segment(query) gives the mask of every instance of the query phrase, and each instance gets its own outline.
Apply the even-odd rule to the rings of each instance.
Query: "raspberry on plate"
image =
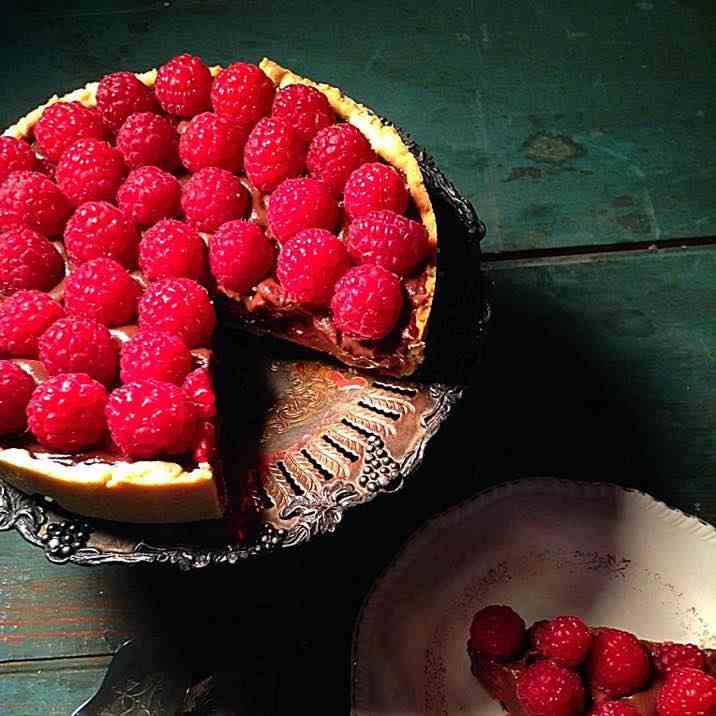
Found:
[[[136,266],[139,241],[139,235],[134,225],[119,208],[105,201],[83,203],[78,207],[67,223],[64,234],[65,247],[72,263],[76,266],[93,259],[103,257],[112,258],[130,270]]]
[[[635,707],[626,702],[620,701],[610,701],[608,702],[603,702],[595,707],[589,712],[589,716],[641,716],[639,711],[637,711]]]
[[[142,83],[133,73],[120,71],[106,75],[99,82],[96,94],[97,110],[105,125],[110,129],[114,131],[118,130],[130,115],[141,112],[152,112],[159,109],[157,101],[151,89]]]
[[[706,666],[706,659],[703,651],[693,644],[678,644],[671,642],[663,642],[652,648],[652,656],[655,668],[661,674],[666,675],[676,668],[681,667],[689,667],[704,670]]]
[[[683,667],[676,669],[669,674],[656,699],[656,709],[658,716],[713,716],[716,712],[716,678],[696,669]]]
[[[473,650],[480,655],[499,660],[505,660],[516,656],[524,647],[526,636],[525,622],[514,610],[507,606],[499,605],[490,605],[480,610],[474,615],[470,628],[470,645]]]
[[[106,386],[111,386],[116,379],[118,362],[119,348],[117,341],[110,333],[106,326],[92,319],[69,317],[58,320],[43,333],[39,340],[39,357],[50,375],[62,373],[85,373]]]
[[[216,318],[213,305],[206,290],[196,282],[185,278],[170,278],[160,280],[150,285],[144,293],[139,303],[139,325],[142,330],[149,329],[177,334],[189,348],[208,345],[216,323]]]
[[[613,628],[603,628],[595,632],[587,665],[587,669],[593,694],[601,693],[613,698],[631,694],[642,688],[648,681],[651,671],[651,663],[648,654],[637,638],[633,634]]]
[[[245,217],[250,209],[250,196],[240,179],[228,171],[217,167],[207,167],[192,175],[183,188],[181,199],[181,205],[187,219],[192,224],[200,231],[213,232],[222,224],[228,221]]]
[[[376,162],[376,156],[368,141],[356,127],[348,123],[344,122],[327,127],[318,132],[309,146],[306,161],[310,176],[325,182],[331,189],[336,196],[340,196],[347,180],[352,172],[366,162]]]
[[[63,452],[76,452],[95,445],[105,437],[107,428],[105,416],[105,407],[107,400],[107,394],[103,385],[86,374],[80,373],[64,373],[51,378],[37,387],[34,391],[27,407],[28,426],[39,442],[48,449]]]
[[[44,174],[34,171],[18,171],[11,174],[0,186],[0,230],[19,225],[27,226],[47,236],[59,236],[72,209],[66,198],[56,184]]]
[[[0,136],[0,185],[13,171],[32,171],[37,169],[39,163],[37,158],[29,144],[25,141],[7,136]]]
[[[369,213],[355,220],[349,225],[346,241],[349,253],[354,262],[380,265],[400,276],[408,275],[425,260],[429,253],[430,247],[427,230],[423,225],[389,210],[378,210]]]
[[[62,154],[57,166],[56,173],[57,184],[72,205],[77,206],[87,201],[100,200],[112,201],[126,174],[126,166],[120,152],[106,142],[96,139],[84,139],[76,142]]]
[[[33,129],[35,138],[42,155],[53,162],[57,162],[65,151],[77,141],[88,138],[101,140],[105,138],[106,132],[100,116],[97,111],[87,107],[76,101],[67,102],[59,101],[46,107]]]
[[[66,282],[64,299],[66,314],[94,319],[109,327],[129,324],[136,315],[138,298],[141,292],[140,286],[118,262],[108,258],[97,258],[83,264],[70,274]]]
[[[51,324],[65,316],[63,307],[46,293],[35,290],[20,290],[0,304],[0,355],[22,358],[36,358],[38,354],[38,339]]]
[[[216,443],[215,428],[213,423],[208,421],[200,421],[197,426],[192,446],[192,457],[197,464],[210,463],[214,460],[216,452]]]
[[[7,360],[0,360],[0,436],[22,433],[27,427],[26,408],[35,388],[35,382],[31,376],[17,365]]]
[[[325,95],[314,87],[301,84],[291,84],[279,90],[275,95],[272,106],[272,116],[285,118],[294,127],[302,142],[308,144],[320,130],[335,123],[335,115]]]
[[[539,622],[532,628],[532,638],[534,647],[543,657],[548,658],[565,667],[576,667],[585,661],[592,643],[592,635],[586,624],[576,616],[560,616],[548,621]]]
[[[165,171],[155,166],[143,166],[130,172],[127,178],[117,191],[117,202],[119,207],[125,215],[138,225],[144,227],[150,226],[161,219],[176,216],[179,210],[181,191],[181,186],[177,178]]]
[[[242,166],[244,147],[248,133],[244,127],[222,118],[211,112],[205,112],[194,117],[188,124],[181,135],[179,145],[179,155],[182,163],[191,173],[207,167],[219,167],[232,172],[238,172]]]
[[[234,63],[221,70],[214,80],[211,92],[211,102],[215,112],[219,115],[227,118],[248,129],[254,125],[260,118],[270,113],[275,91],[273,83],[257,65],[245,63]]]
[[[153,165],[166,170],[173,170],[179,165],[178,149],[179,137],[177,131],[168,118],[151,112],[139,112],[129,116],[119,129],[116,140],[116,145],[128,167],[132,169],[147,165]]]
[[[191,448],[197,424],[197,417],[192,405],[179,387],[170,383],[150,379],[132,382],[115,389],[109,396],[106,409],[107,420],[112,440],[128,458],[141,459],[181,455]]]
[[[339,211],[338,206],[328,187],[323,183],[311,178],[297,178],[284,180],[269,197],[267,216],[269,228],[275,238],[280,242],[284,242],[303,229],[313,228],[334,229],[338,221]]]
[[[271,272],[275,255],[273,243],[265,236],[263,229],[255,222],[244,220],[234,220],[221,225],[209,242],[209,259],[211,271],[220,287],[242,294],[246,294]]]
[[[180,385],[188,375],[192,367],[192,354],[180,338],[176,335],[160,331],[142,330],[122,345],[120,363],[120,376],[123,383],[152,379]]]
[[[516,684],[517,699],[529,716],[576,716],[583,710],[585,703],[585,689],[580,677],[575,673],[548,660],[532,663],[518,676]]]
[[[193,404],[199,418],[203,420],[209,420],[216,416],[216,399],[211,380],[208,367],[201,367],[194,370],[188,374],[182,385],[184,392]]]
[[[162,219],[144,233],[139,249],[139,264],[145,278],[151,281],[172,277],[182,277],[198,280],[206,274],[206,245],[195,229],[187,223],[173,219]]]
[[[386,209],[401,214],[405,212],[408,204],[409,196],[404,179],[397,170],[390,166],[379,162],[368,162],[353,171],[346,182],[344,190],[344,206],[349,219],[355,219],[372,211]]]
[[[323,229],[308,229],[298,233],[284,244],[279,255],[277,265],[277,275],[281,284],[287,292],[291,299],[304,306],[327,307],[330,303],[336,283],[350,268],[350,258],[344,243],[333,234]]]
[[[285,118],[265,117],[258,122],[251,132],[246,143],[244,159],[244,166],[247,177],[256,188],[263,192],[271,192],[285,179],[299,175],[304,168],[305,158],[304,145],[299,136]]]
[[[336,327],[345,334],[366,340],[378,340],[389,334],[395,327],[400,317],[404,301],[403,291],[399,278],[384,267],[366,264],[352,268],[337,282],[331,304],[331,309]]]
[[[16,227],[0,235],[0,294],[10,294],[22,289],[34,289],[46,291],[57,285],[64,275],[65,269],[64,262],[58,250],[43,236],[34,230],[24,227]]]
[[[189,117],[209,109],[212,80],[209,68],[202,62],[201,58],[185,54],[181,54],[171,59],[158,70],[155,86],[155,94],[165,112],[171,115],[182,117]]]

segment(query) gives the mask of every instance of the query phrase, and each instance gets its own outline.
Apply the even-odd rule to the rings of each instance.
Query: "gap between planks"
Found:
[[[27,659],[4,661],[0,662],[0,676],[21,673],[33,673],[41,671],[52,671],[98,669],[106,669],[113,657],[113,653],[95,654],[68,657],[42,657]]]

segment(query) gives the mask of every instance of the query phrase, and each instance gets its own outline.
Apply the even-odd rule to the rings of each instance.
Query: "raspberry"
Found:
[[[389,210],[379,210],[368,213],[349,224],[346,241],[349,252],[354,262],[379,265],[401,276],[411,273],[428,255],[430,248],[427,231],[423,225]]]
[[[269,274],[273,266],[274,258],[274,246],[266,237],[262,228],[252,221],[237,220],[224,223],[212,237],[209,244],[209,258],[211,270],[219,285],[226,289],[242,294],[247,293]]]
[[[35,388],[35,383],[32,377],[16,364],[6,360],[0,360],[0,436],[23,432],[27,426],[26,409],[27,405]]]
[[[61,305],[47,294],[36,290],[20,290],[0,304],[0,354],[20,358],[36,358],[38,354],[38,339],[46,329],[56,321],[64,316],[64,311]]]
[[[0,186],[0,229],[10,228],[19,224],[27,226],[47,236],[56,236],[61,234],[65,223],[72,210],[67,200],[55,183],[42,173],[33,171],[19,171],[11,174]]]
[[[304,168],[305,156],[305,148],[298,135],[285,119],[273,117],[265,117],[259,121],[251,132],[246,143],[244,159],[245,172],[252,184],[262,192],[271,192],[285,179],[299,175]]]
[[[180,338],[176,335],[159,331],[145,330],[138,333],[122,346],[120,364],[120,375],[122,382],[127,383],[142,380],[153,379],[180,385],[190,372],[193,359],[191,353]]]
[[[300,84],[293,84],[285,87],[277,92],[274,98],[272,108],[272,116],[285,118],[295,129],[302,142],[308,144],[320,130],[335,123],[335,116],[326,96],[314,87]]]
[[[71,273],[66,282],[64,300],[66,310],[68,314],[93,319],[111,327],[130,323],[136,315],[137,301],[141,290],[139,285],[119,263],[110,258],[97,258],[83,264]]]
[[[470,628],[470,646],[480,655],[494,659],[505,660],[515,657],[523,650],[526,636],[525,622],[514,610],[507,606],[497,605],[490,605],[480,610],[474,615]]]
[[[85,107],[78,101],[66,102],[59,101],[50,105],[44,109],[40,118],[34,126],[33,130],[38,146],[44,157],[54,162],[58,161],[64,152],[78,140],[90,138],[100,140],[105,138],[105,130],[100,116],[95,110]]]
[[[155,86],[155,94],[162,107],[168,114],[183,117],[190,117],[209,108],[210,95],[212,84],[212,78],[209,69],[199,57],[195,57],[188,54],[183,54],[175,57],[170,60],[158,70]]]
[[[252,127],[261,117],[270,114],[275,89],[273,83],[260,68],[255,65],[244,63],[234,63],[221,71],[214,80],[211,92],[211,102],[216,113],[248,129]]]
[[[593,693],[602,693],[612,698],[631,694],[642,688],[648,681],[651,668],[649,656],[636,637],[625,631],[604,628],[597,631],[594,637],[587,667]]]
[[[117,192],[117,203],[126,216],[140,226],[150,226],[163,218],[173,217],[178,213],[181,193],[181,187],[179,181],[172,175],[155,166],[144,166],[132,171]]]
[[[144,276],[150,281],[172,277],[184,277],[197,280],[205,274],[206,266],[206,245],[194,228],[188,224],[174,219],[163,219],[144,233],[140,246],[139,263]]]
[[[205,112],[194,117],[180,136],[179,153],[183,165],[191,172],[195,172],[203,168],[212,166],[222,168],[232,172],[238,172],[242,165],[244,147],[247,136],[246,130],[240,126],[224,119],[211,112]]]
[[[225,222],[246,216],[250,207],[250,195],[239,179],[225,169],[214,167],[207,167],[192,175],[183,188],[181,205],[188,221],[201,231],[212,232]]]
[[[204,367],[200,367],[192,371],[186,378],[182,386],[184,392],[188,398],[193,404],[199,418],[205,420],[215,417],[216,413],[216,400],[208,368]]]
[[[321,307],[330,305],[335,284],[350,268],[350,259],[344,243],[331,233],[323,229],[307,229],[297,234],[283,245],[277,264],[277,277],[291,298],[301,305]]]
[[[51,378],[36,388],[27,407],[28,424],[31,431],[42,445],[49,449],[64,452],[76,452],[100,442],[106,435],[105,407],[107,400],[107,394],[103,385],[84,373],[64,373]]]
[[[57,166],[56,173],[57,184],[70,202],[76,207],[87,201],[100,200],[113,200],[118,189],[126,174],[126,167],[119,151],[104,141],[93,139],[83,139],[72,145],[62,156]]]
[[[214,309],[206,290],[196,282],[185,278],[171,278],[158,281],[149,286],[139,303],[139,328],[164,331],[178,335],[189,348],[207,345],[215,326],[216,320]]]
[[[385,337],[395,328],[402,310],[404,299],[401,284],[398,277],[382,267],[370,265],[364,265],[351,268],[337,283],[331,305],[335,325],[340,331],[360,339],[375,340]]]
[[[39,164],[38,159],[27,142],[8,136],[0,136],[0,184],[14,171],[31,171],[37,169]]]
[[[603,702],[589,712],[589,716],[640,716],[640,712],[636,710],[633,706],[625,702],[613,701],[608,702]]]
[[[314,228],[333,229],[338,221],[338,205],[325,184],[310,178],[285,179],[269,197],[267,213],[268,225],[273,235],[281,242],[286,241],[303,229]]]
[[[0,293],[11,294],[18,290],[27,289],[48,290],[57,285],[64,275],[64,262],[60,254],[49,240],[32,229],[20,226],[0,234]]]
[[[675,670],[669,674],[656,699],[656,711],[659,716],[714,716],[716,712],[716,678],[696,669],[683,667]]]
[[[652,656],[656,670],[661,674],[666,675],[676,668],[681,667],[688,667],[705,670],[706,664],[704,652],[693,644],[677,644],[670,642],[665,642],[654,647],[652,651]]]
[[[585,702],[585,691],[580,677],[575,673],[548,660],[543,660],[530,665],[518,676],[516,684],[517,699],[529,716],[575,716],[583,710]]]
[[[128,166],[133,169],[147,165],[154,165],[166,170],[172,170],[179,165],[178,148],[179,137],[175,128],[167,118],[150,112],[141,112],[130,115],[122,125],[117,135],[116,146]]]
[[[112,258],[131,270],[136,266],[139,236],[135,227],[118,208],[108,202],[101,201],[97,202],[88,202],[79,206],[66,225],[64,235],[65,246],[70,259],[74,265],[79,265],[89,260],[102,257]]]
[[[346,122],[329,126],[318,132],[309,146],[306,161],[309,172],[312,177],[324,181],[331,189],[336,196],[340,195],[350,174],[364,163],[376,161],[376,157],[368,141],[356,127]]]
[[[172,384],[156,380],[142,380],[132,382],[114,390],[108,398],[106,412],[110,433],[115,444],[130,458],[152,458],[164,455],[179,455],[188,451],[191,447],[196,428],[196,414],[191,404],[186,398],[180,388]]]
[[[573,616],[560,616],[554,619],[536,624],[533,629],[533,642],[536,650],[543,656],[552,660],[565,667],[576,667],[585,661],[592,643],[592,638],[590,630],[582,620]]]
[[[42,334],[39,340],[39,356],[51,376],[61,373],[84,373],[108,387],[116,380],[119,348],[116,340],[104,325],[92,319],[70,317],[58,320]]]
[[[391,166],[378,162],[370,162],[364,164],[352,172],[346,182],[344,190],[344,206],[349,219],[355,219],[372,211],[385,209],[401,214],[405,212],[408,204],[409,197],[404,178]]]
[[[215,456],[215,429],[213,423],[206,421],[201,421],[197,427],[192,448],[192,457],[197,464],[206,463],[211,463]]]
[[[110,129],[114,131],[118,130],[130,115],[140,112],[150,112],[158,110],[158,104],[152,91],[130,72],[116,72],[105,76],[99,82],[96,94],[97,110],[105,125]]]

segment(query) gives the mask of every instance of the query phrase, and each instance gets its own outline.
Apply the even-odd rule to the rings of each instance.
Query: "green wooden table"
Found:
[[[2,61],[0,123],[3,127],[53,93],[73,89],[114,69],[147,69],[184,50],[197,53],[213,64],[269,56],[312,77],[331,81],[408,129],[471,199],[489,226],[485,269],[494,283],[494,326],[487,355],[472,388],[430,448],[424,466],[399,495],[350,513],[335,536],[257,563],[196,574],[110,567],[90,569],[53,566],[15,534],[0,534],[0,712],[5,716],[66,715],[95,690],[114,650],[129,636],[161,633],[184,647],[206,668],[222,670],[234,700],[252,714],[348,712],[351,629],[365,593],[408,534],[431,515],[498,481],[536,475],[611,481],[642,488],[673,505],[716,521],[716,197],[716,97],[714,93],[716,14],[712,0],[607,0],[583,2],[459,0],[318,3],[211,0],[92,0],[58,6],[55,2],[11,3],[0,30]],[[446,462],[457,466],[444,478]]]

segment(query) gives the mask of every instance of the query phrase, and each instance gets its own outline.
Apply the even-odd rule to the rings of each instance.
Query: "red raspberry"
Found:
[[[117,148],[122,155],[127,165],[133,169],[147,165],[154,165],[166,170],[172,170],[179,165],[178,148],[179,137],[177,131],[168,118],[151,112],[139,112],[129,116],[118,131],[116,142]]]
[[[145,330],[138,333],[122,346],[120,364],[120,375],[122,382],[127,383],[142,380],[153,379],[180,385],[192,368],[192,354],[180,338],[176,335],[159,331]]]
[[[106,410],[108,424],[113,441],[128,457],[137,459],[154,458],[164,455],[179,455],[188,451],[192,445],[197,423],[195,411],[178,386],[157,380],[142,380],[132,382],[116,389],[110,394]]]
[[[323,229],[307,229],[297,234],[283,245],[277,263],[277,275],[281,284],[292,299],[301,305],[323,307],[330,304],[336,282],[351,268],[350,259],[344,243],[331,233]]]
[[[706,667],[706,662],[704,652],[696,646],[692,644],[678,644],[670,642],[665,642],[655,646],[652,650],[652,656],[656,670],[661,674],[666,675],[676,668],[681,667],[689,667],[699,669],[703,671]]]
[[[401,276],[409,274],[424,261],[430,251],[430,246],[427,231],[423,225],[389,210],[377,210],[369,213],[355,220],[349,225],[346,242],[351,258],[357,263],[364,263],[380,265]]]
[[[346,182],[344,192],[344,206],[349,219],[355,219],[372,211],[385,209],[401,214],[405,212],[408,204],[409,197],[404,178],[391,166],[378,162],[368,162],[353,171]]]
[[[181,205],[188,221],[202,232],[213,232],[223,223],[246,216],[250,207],[250,195],[239,179],[225,169],[214,167],[207,167],[194,174],[184,185],[181,200]]]
[[[13,227],[19,224],[27,226],[47,236],[56,236],[61,234],[65,223],[72,210],[67,200],[55,183],[42,173],[33,171],[19,171],[11,174],[0,186],[0,230]]]
[[[310,144],[307,155],[306,161],[309,172],[312,177],[324,181],[337,197],[342,193],[346,182],[352,172],[366,162],[376,162],[376,156],[368,141],[356,127],[346,122],[329,126],[319,131]]]
[[[34,289],[46,291],[57,285],[64,275],[65,268],[63,258],[50,241],[32,229],[20,226],[0,234],[0,293],[9,294],[22,289]]]
[[[714,716],[716,712],[716,678],[696,669],[683,667],[675,670],[669,674],[656,699],[656,711],[659,716]]]
[[[104,141],[93,139],[83,139],[72,145],[62,156],[57,166],[56,173],[57,184],[70,202],[76,207],[87,201],[100,200],[113,200],[118,189],[126,174],[126,167],[119,151]]]
[[[627,702],[613,701],[603,702],[597,706],[595,706],[593,710],[589,712],[589,716],[640,716],[640,712],[634,707]]]
[[[552,660],[565,667],[575,667],[581,664],[586,660],[592,641],[592,635],[586,624],[579,618],[572,616],[560,616],[549,621],[539,622],[534,626],[532,636],[535,649],[543,656]]]
[[[401,283],[398,277],[382,267],[371,265],[362,265],[351,269],[337,282],[331,305],[335,326],[341,331],[349,335],[368,340],[377,340],[386,336],[394,329],[400,317],[404,300]]]
[[[0,355],[4,355],[21,358],[36,358],[38,354],[38,339],[46,329],[56,321],[64,316],[64,311],[61,305],[47,294],[36,290],[23,290],[17,292],[0,304]]]
[[[525,621],[509,606],[491,605],[480,610],[474,615],[470,628],[470,646],[480,655],[494,659],[505,660],[515,657],[523,650],[526,637]]]
[[[149,286],[139,303],[139,328],[164,331],[178,335],[190,349],[208,344],[216,323],[214,308],[206,290],[196,282],[186,278],[171,278],[158,281]]]
[[[190,117],[209,108],[212,79],[209,69],[199,57],[195,57],[188,54],[182,54],[173,58],[160,68],[157,74],[155,86],[155,94],[162,107],[168,114],[183,117]]]
[[[215,428],[213,422],[204,421],[200,421],[197,427],[192,448],[192,457],[197,464],[206,463],[210,463],[214,460],[216,451],[215,446],[216,439],[215,436]]]
[[[105,386],[109,386],[116,380],[119,348],[117,341],[103,324],[91,319],[70,317],[58,320],[42,334],[39,340],[39,357],[51,376],[61,373],[85,373]]]
[[[97,320],[107,326],[117,326],[130,323],[136,315],[138,297],[141,292],[140,286],[118,262],[108,258],[97,258],[83,264],[70,274],[66,282],[64,299],[65,307],[68,314]]]
[[[97,110],[105,125],[110,129],[114,131],[118,130],[130,115],[140,112],[150,112],[158,110],[158,104],[152,90],[145,85],[131,72],[117,72],[104,76],[99,82],[96,94]]]
[[[647,682],[650,676],[651,666],[649,656],[646,651],[635,636],[627,632],[615,629],[604,628],[597,630],[593,640],[587,667],[593,693],[602,693],[612,698],[631,694],[641,689]]]
[[[32,377],[16,364],[6,360],[0,360],[0,436],[24,432],[27,426],[26,409],[28,403],[35,388],[35,382]]]
[[[64,236],[65,245],[70,259],[74,265],[79,265],[89,260],[102,257],[112,258],[131,270],[136,266],[139,236],[135,227],[118,208],[107,202],[100,201],[96,202],[88,202],[79,206],[66,225]]]
[[[150,281],[172,277],[184,277],[197,280],[204,276],[206,269],[206,245],[194,228],[188,224],[174,219],[163,219],[145,232],[140,244],[139,264],[144,276]]]
[[[265,117],[259,121],[251,132],[246,143],[244,159],[245,172],[252,184],[262,192],[271,192],[285,179],[299,175],[304,170],[305,148],[298,135],[285,119],[272,117]]]
[[[216,416],[216,400],[209,371],[207,367],[201,367],[190,372],[184,381],[182,387],[185,393],[194,406],[199,418],[203,420],[207,420]]]
[[[331,125],[335,122],[335,116],[326,96],[316,88],[301,84],[293,84],[285,87],[277,92],[274,98],[272,108],[272,116],[285,118],[294,127],[302,142],[308,144],[321,129]]]
[[[281,242],[286,241],[303,229],[314,228],[333,229],[338,221],[338,205],[325,184],[310,178],[285,179],[269,197],[267,213],[268,225],[273,235]]]
[[[192,173],[209,166],[222,168],[232,172],[237,172],[242,168],[243,153],[247,135],[246,130],[240,126],[218,116],[211,112],[205,112],[194,117],[182,133],[179,145],[179,155],[184,166]]]
[[[529,666],[519,674],[516,684],[517,699],[529,716],[575,716],[583,710],[585,702],[585,690],[579,675],[548,660],[542,660]]]
[[[262,228],[252,221],[237,220],[224,223],[212,237],[209,244],[209,258],[211,270],[219,285],[226,289],[242,294],[247,293],[269,274],[273,266],[274,258],[274,248],[272,242],[266,237]]]
[[[28,424],[31,431],[42,445],[49,449],[64,452],[76,452],[100,442],[106,435],[105,407],[107,400],[107,394],[104,386],[84,373],[64,373],[51,378],[36,388],[27,407]]]
[[[44,109],[40,118],[34,126],[33,130],[39,149],[46,158],[54,162],[58,161],[64,152],[78,140],[90,138],[100,140],[105,138],[105,130],[100,116],[95,110],[85,107],[78,101],[66,102],[60,101],[50,105]]]
[[[163,218],[173,217],[178,213],[181,193],[181,187],[179,181],[172,175],[155,166],[144,166],[132,171],[117,192],[117,202],[121,210],[133,221],[140,226],[150,226]]]
[[[260,68],[255,65],[244,63],[234,63],[221,71],[214,80],[211,92],[211,102],[216,113],[248,129],[252,127],[262,117],[270,113],[275,89],[273,83]]]
[[[8,136],[0,136],[0,185],[13,171],[29,171],[36,170],[39,164],[38,159],[27,142]]]

